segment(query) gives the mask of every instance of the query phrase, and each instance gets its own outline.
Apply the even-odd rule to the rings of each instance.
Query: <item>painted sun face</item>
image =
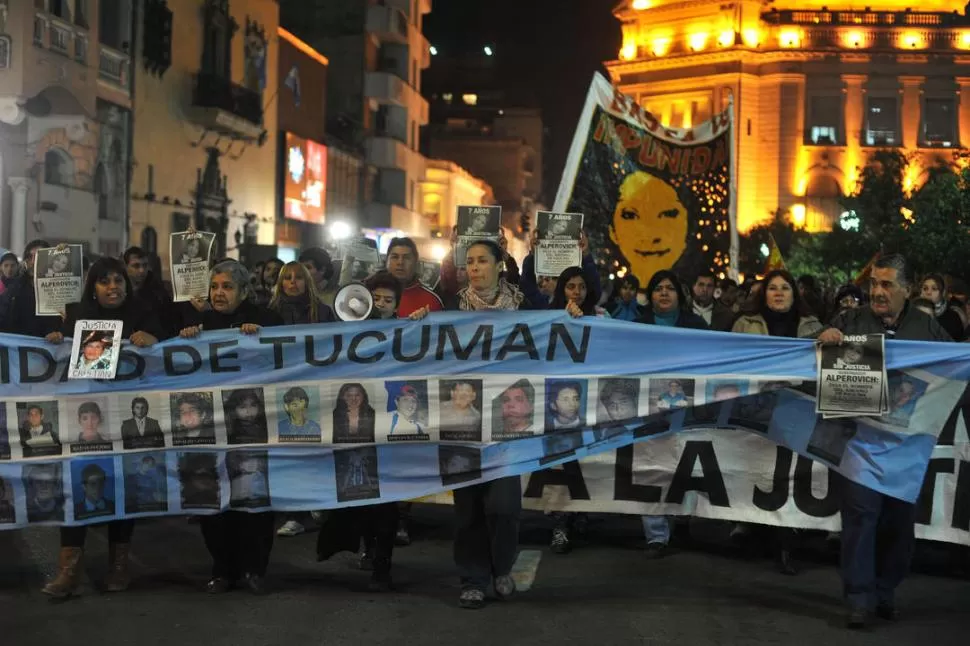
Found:
[[[687,212],[673,188],[661,179],[639,170],[627,176],[622,183],[610,230],[610,236],[629,264],[632,273],[644,284],[659,270],[671,268],[684,252],[688,227]]]

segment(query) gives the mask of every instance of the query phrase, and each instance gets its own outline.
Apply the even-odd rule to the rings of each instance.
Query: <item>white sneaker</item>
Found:
[[[293,520],[289,520],[282,525],[277,531],[277,536],[288,537],[296,536],[305,532],[305,528],[300,522]]]

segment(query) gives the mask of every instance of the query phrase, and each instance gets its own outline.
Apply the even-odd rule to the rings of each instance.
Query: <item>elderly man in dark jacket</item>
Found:
[[[915,505],[874,491],[856,483],[845,480],[841,507],[842,533],[841,571],[848,608],[847,626],[851,628],[864,628],[870,610],[874,605],[877,616],[887,620],[896,620],[895,590],[908,571],[914,546]],[[840,344],[845,335],[884,333],[887,339],[925,341],[952,341],[949,336],[932,317],[911,306],[907,300],[913,281],[911,269],[903,255],[891,254],[879,258],[874,264],[871,277],[869,305],[844,311],[835,318],[832,326],[819,334],[818,341],[825,345]]]

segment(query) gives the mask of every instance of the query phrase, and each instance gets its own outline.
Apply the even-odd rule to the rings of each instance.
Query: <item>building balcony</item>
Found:
[[[367,72],[365,79],[365,88],[364,92],[367,97],[375,100],[379,103],[392,103],[408,109],[417,94],[413,88],[395,74],[387,72]]]
[[[193,92],[190,118],[196,123],[210,130],[238,139],[249,141],[258,141],[263,133],[262,123],[263,113],[261,98],[258,93],[238,85],[223,77],[215,74],[200,72],[196,77]]]
[[[380,40],[403,44],[407,44],[409,37],[409,24],[407,16],[400,10],[392,6],[380,5],[371,5],[368,9],[366,28],[367,32],[376,35]]]
[[[129,74],[130,66],[130,59],[128,55],[105,45],[99,45],[99,79],[107,82],[116,87],[124,90],[127,92],[130,86]]]
[[[395,138],[383,136],[376,136],[368,139],[365,146],[366,150],[366,159],[369,164],[378,168],[406,170],[410,165],[413,152],[405,143]]]

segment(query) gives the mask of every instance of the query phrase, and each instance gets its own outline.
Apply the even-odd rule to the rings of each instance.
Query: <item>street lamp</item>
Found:
[[[493,51],[491,47],[486,45],[485,47],[484,45],[484,52],[486,56],[493,56]]]
[[[353,234],[353,228],[347,222],[338,220],[332,223],[329,228],[330,235],[333,240],[336,241],[344,240],[350,238]]]
[[[430,45],[430,53],[432,56],[436,56],[438,53],[438,51],[436,47],[432,45],[431,47]]]

